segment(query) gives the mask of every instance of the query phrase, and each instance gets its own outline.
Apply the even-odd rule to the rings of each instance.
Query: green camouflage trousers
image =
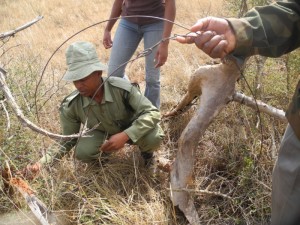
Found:
[[[75,157],[79,160],[83,161],[84,162],[91,162],[99,158],[101,153],[100,150],[101,145],[102,145],[107,137],[106,138],[106,133],[98,130],[94,130],[87,135],[87,137],[81,137],[78,142],[74,151],[75,151]],[[164,136],[164,134],[160,126],[155,126],[157,127],[146,134],[146,135],[139,139],[136,143],[131,143],[138,146],[139,146],[140,151],[143,152],[152,152],[156,150],[159,146]]]
[[[278,156],[278,158],[273,171],[272,184],[272,212],[271,225],[296,225],[300,224],[300,141],[295,134],[295,133],[290,125],[288,125],[282,140]]]

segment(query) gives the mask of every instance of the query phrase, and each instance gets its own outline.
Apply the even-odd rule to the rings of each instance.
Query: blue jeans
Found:
[[[118,69],[117,68],[122,64],[130,60],[137,48],[141,40],[144,39],[144,49],[150,48],[161,40],[163,31],[164,22],[160,21],[156,23],[144,25],[141,26],[128,21],[125,19],[121,19],[115,34],[112,48],[108,66],[108,76],[110,75],[120,77],[124,77],[126,64]],[[157,48],[155,48],[150,54],[145,57],[146,71],[146,81],[145,96],[150,100],[152,104],[158,108],[160,107],[160,69],[155,67],[154,59],[156,54]]]

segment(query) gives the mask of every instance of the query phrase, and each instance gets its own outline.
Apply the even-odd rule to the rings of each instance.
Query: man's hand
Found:
[[[222,18],[211,17],[207,17],[196,21],[198,22],[191,27],[191,34],[186,37],[177,37],[176,40],[181,43],[185,43],[189,44],[194,43],[198,48],[202,50],[212,58],[223,58],[234,50],[236,45],[236,37],[227,20]]]
[[[156,53],[155,60],[156,63],[155,68],[157,68],[163,66],[167,60],[168,54],[168,44],[165,40],[165,42],[160,43],[158,47],[158,49]]]
[[[21,172],[20,170],[20,175],[21,175],[25,178],[31,180],[35,178],[37,176],[38,176],[41,170],[42,166],[39,162],[37,162],[33,164],[28,164]]]
[[[101,151],[106,152],[116,151],[122,148],[129,139],[128,135],[124,132],[121,132],[111,136],[108,140],[104,142],[100,149]]]
[[[106,30],[104,31],[103,42],[103,47],[104,45],[105,49],[108,49],[112,47],[113,43],[111,36],[111,32],[110,32]]]

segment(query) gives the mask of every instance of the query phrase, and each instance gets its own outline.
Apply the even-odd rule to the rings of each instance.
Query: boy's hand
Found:
[[[23,176],[25,178],[31,180],[35,178],[35,177],[39,175],[40,172],[42,167],[41,163],[37,162],[33,164],[28,164],[24,169],[19,172],[19,174]]]

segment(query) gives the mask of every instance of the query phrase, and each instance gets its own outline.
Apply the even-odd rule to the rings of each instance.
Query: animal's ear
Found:
[[[240,56],[236,56],[231,54],[229,55],[227,55],[223,60],[222,58],[222,63],[226,64],[230,63],[234,63],[240,70],[243,70],[247,61],[248,61],[249,57]]]

